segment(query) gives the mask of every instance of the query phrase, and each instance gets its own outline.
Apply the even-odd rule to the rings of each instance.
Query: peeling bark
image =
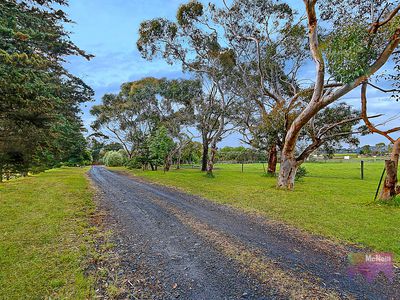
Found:
[[[400,190],[397,184],[398,182],[398,175],[397,177],[398,169],[398,165],[400,150],[400,138],[394,143],[390,161],[389,159],[385,161],[386,175],[383,188],[379,198],[382,200],[389,200],[399,194]]]
[[[293,190],[294,188],[294,184],[296,175],[299,165],[297,161],[293,155],[286,153],[287,154],[282,153],[282,155],[279,175],[278,182],[278,188]]]

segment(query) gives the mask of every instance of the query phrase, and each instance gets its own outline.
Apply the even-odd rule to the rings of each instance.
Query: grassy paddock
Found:
[[[92,297],[92,278],[84,276],[83,265],[84,259],[89,250],[87,243],[84,236],[88,227],[89,215],[94,208],[92,200],[92,193],[85,175],[87,168],[64,168],[51,170],[36,176],[13,180],[6,183],[0,184],[0,299],[86,299]]]
[[[241,165],[216,165],[215,178],[208,178],[197,169],[172,170],[168,173],[136,170],[130,172],[134,174],[162,184],[178,187],[188,192],[206,197],[219,203],[232,205],[250,211],[255,211],[296,226],[314,233],[323,235],[335,240],[339,240],[366,245],[381,251],[389,251],[395,253],[397,261],[400,261],[400,208],[395,206],[381,205],[372,202],[384,166],[383,162],[369,162],[365,164],[365,180],[360,180],[360,162],[350,162],[342,164],[332,163],[309,163],[305,165],[309,175],[297,183],[294,193],[275,189],[276,179],[263,176],[263,169],[262,164],[244,165],[244,173],[241,172]]]

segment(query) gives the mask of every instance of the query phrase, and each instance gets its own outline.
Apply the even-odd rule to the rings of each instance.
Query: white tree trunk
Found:
[[[278,188],[293,190],[294,188],[295,179],[296,175],[299,165],[293,155],[288,155],[282,154],[281,162],[278,180]]]

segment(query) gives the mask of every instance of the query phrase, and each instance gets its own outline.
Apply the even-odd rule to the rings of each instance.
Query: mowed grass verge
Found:
[[[370,162],[365,164],[365,180],[360,180],[360,162],[348,162],[344,163],[312,163],[304,164],[309,174],[296,184],[295,191],[291,192],[276,189],[276,179],[264,176],[262,164],[244,165],[244,173],[241,172],[241,165],[230,165],[218,164],[215,173],[215,178],[208,178],[197,169],[189,169],[173,170],[169,172],[157,171],[128,170],[124,168],[109,168],[116,170],[123,170],[158,183],[179,188],[187,192],[195,194],[223,204],[227,204],[250,211],[257,212],[313,233],[325,236],[333,240],[338,240],[367,246],[379,251],[386,251],[394,253],[397,261],[400,261],[400,208],[395,206],[381,205],[372,201],[384,166],[384,162]]]
[[[47,171],[34,177],[23,178],[0,184],[0,299],[87,299],[92,297],[93,282],[92,278],[84,275],[84,261],[91,247],[85,238],[89,224],[89,216],[94,208],[90,186],[85,174],[88,168],[61,168]]]

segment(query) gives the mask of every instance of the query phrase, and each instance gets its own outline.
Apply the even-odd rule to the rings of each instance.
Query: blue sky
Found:
[[[88,112],[91,106],[100,102],[101,97],[106,93],[118,92],[120,85],[125,82],[139,79],[146,76],[177,78],[184,76],[179,65],[169,65],[160,60],[149,62],[142,59],[136,48],[136,41],[138,37],[139,24],[144,20],[159,17],[174,19],[178,7],[185,0],[148,0],[144,1],[134,0],[70,0],[70,5],[66,10],[72,20],[76,23],[67,28],[72,32],[71,38],[80,48],[96,56],[90,61],[75,57],[69,58],[66,67],[74,74],[84,79],[95,91],[95,102],[86,104],[83,108],[83,120],[87,128],[93,119]],[[375,101],[371,101],[371,114],[384,112],[389,116],[400,112],[399,105],[390,101],[378,93],[371,93],[369,98],[375,97]],[[374,144],[381,141],[388,142],[379,136],[370,135],[361,138],[362,144]],[[359,108],[359,91],[346,96],[344,100]],[[239,137],[235,134],[222,141],[221,146],[228,145],[235,146],[240,144]],[[309,72],[313,79],[313,69],[312,65]],[[215,0],[217,4],[223,1]],[[292,4],[298,1],[292,0]]]

